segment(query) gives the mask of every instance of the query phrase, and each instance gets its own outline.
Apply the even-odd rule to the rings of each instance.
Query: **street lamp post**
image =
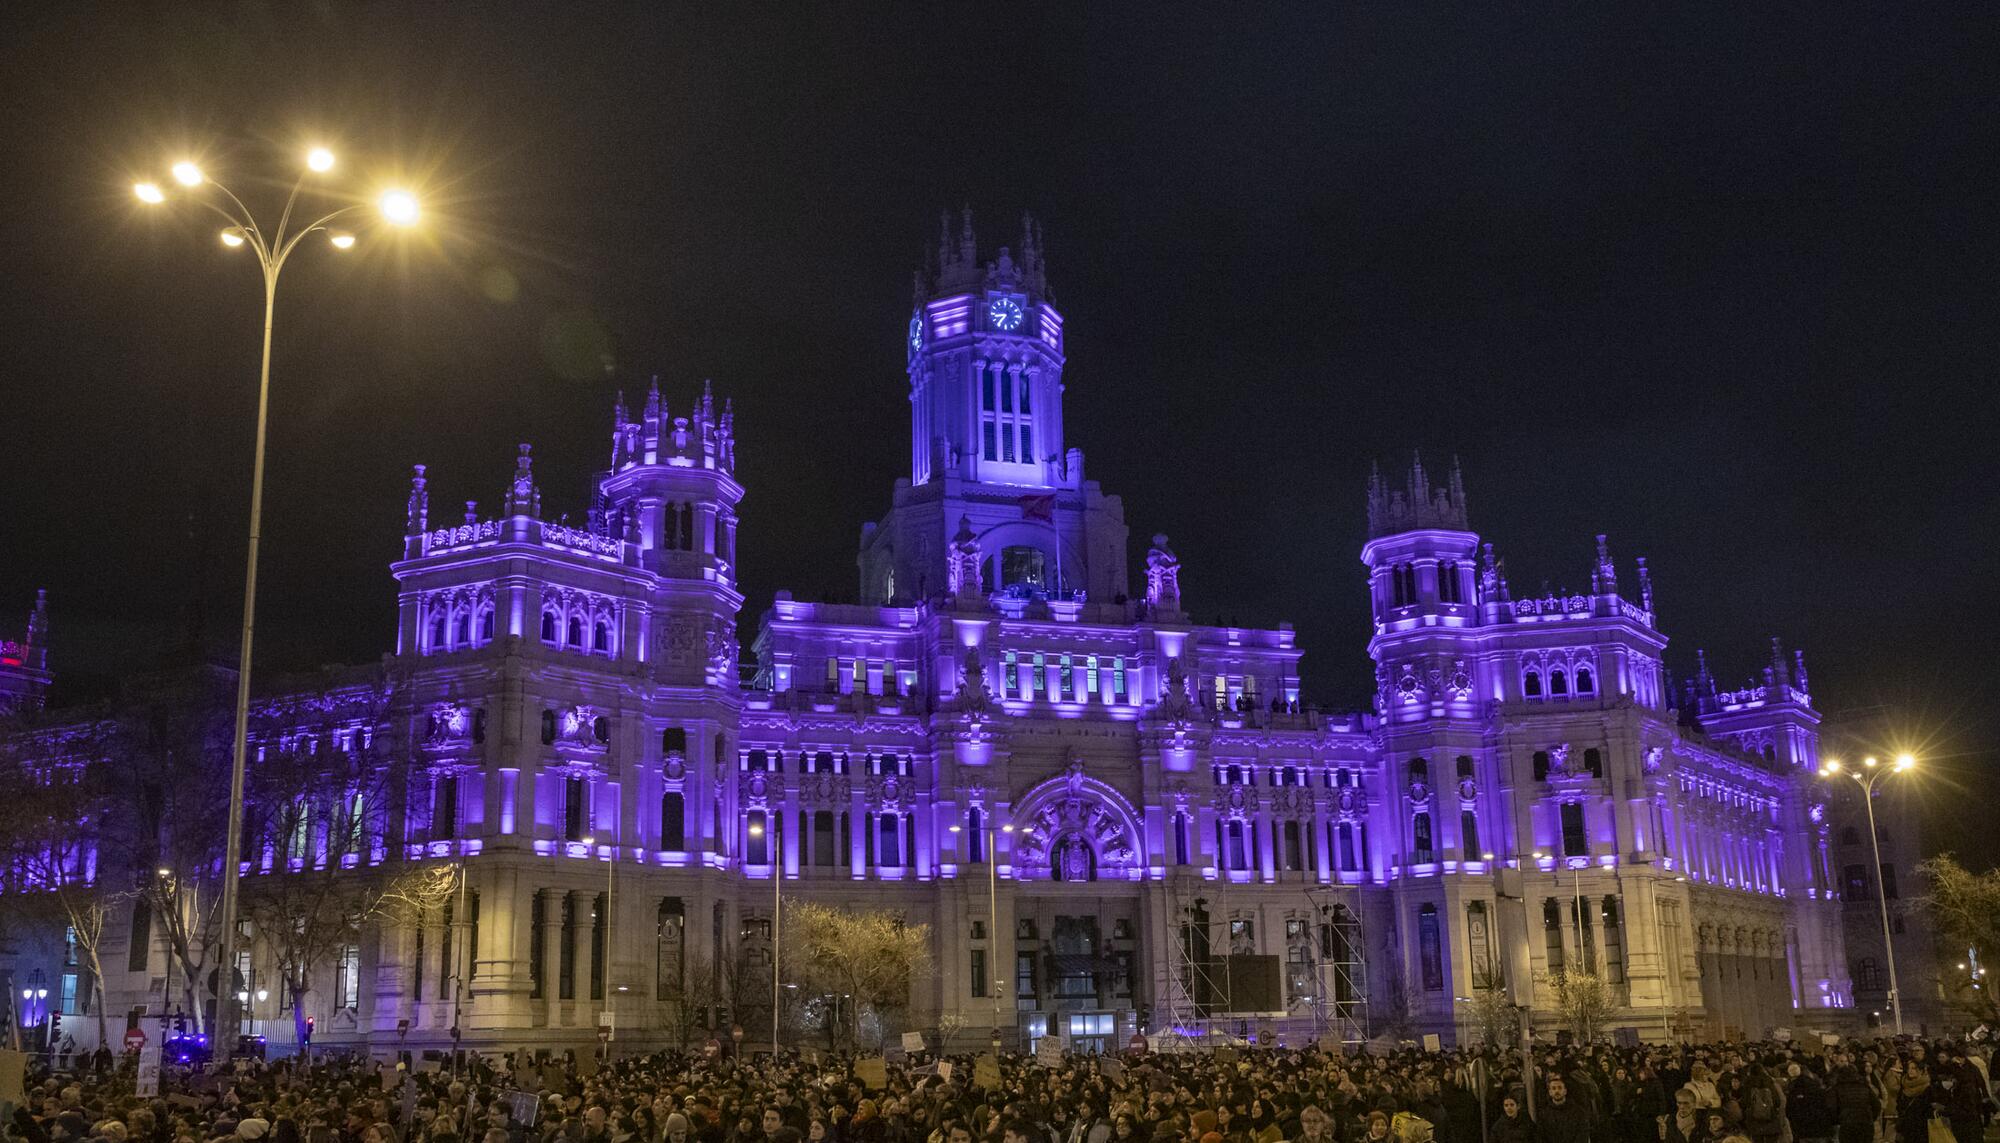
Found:
[[[1874,860],[1879,912],[1889,976],[1889,995],[1896,1036],[1903,1034],[1903,1017],[1895,956],[1884,885],[1881,876],[1881,864],[1873,801],[1876,786],[1886,774],[1903,772],[1914,766],[1916,760],[1912,755],[1905,753],[1896,757],[1892,765],[1885,768],[1875,756],[1867,756],[1859,769],[1844,769],[1839,760],[1829,759],[1819,770],[1820,776],[1828,778],[1843,775],[1855,781],[1861,790],[1868,821],[1872,855]]]
[[[750,837],[767,837],[767,855],[773,886],[773,915],[771,924],[772,954],[772,983],[773,1005],[771,1020],[771,1049],[774,1062],[779,1051],[780,1037],[780,1016],[782,991],[780,957],[781,946],[782,860],[779,831],[774,827],[768,829],[760,823],[753,822],[746,828]],[[774,824],[778,810],[771,810],[767,815]]]
[[[992,955],[988,970],[991,975],[991,986],[994,998],[994,1021],[991,1036],[993,1050],[997,1053],[1001,1045],[1001,1026],[1005,1016],[1003,981],[999,957],[999,932],[997,920],[997,854],[995,850],[995,831],[991,825],[981,822],[981,839],[989,883],[989,907],[988,948]],[[1000,827],[1000,832],[1010,834],[1015,831],[1014,825],[1010,823]],[[947,830],[954,834],[962,833],[962,826],[953,823]]]
[[[336,160],[332,152],[320,146],[307,153],[304,170],[293,186],[275,231],[266,234],[242,200],[188,159],[172,166],[173,180],[199,205],[216,213],[229,223],[219,237],[230,248],[248,247],[257,258],[264,285],[263,325],[237,690],[235,701],[230,790],[222,879],[215,1029],[234,1027],[236,919],[240,871],[247,723],[262,502],[272,336],[276,289],[281,269],[302,240],[316,232],[325,232],[334,248],[348,250],[357,241],[352,233],[332,228],[331,223],[366,209],[363,204],[346,204],[292,230],[292,212],[308,181],[333,169]],[[383,194],[377,204],[385,221],[405,227],[418,221],[417,200],[407,191],[391,190]],[[132,188],[140,201],[151,206],[165,202],[168,194],[159,183],[141,181]],[[203,188],[212,188],[216,195],[197,198]]]
[[[608,845],[609,859],[607,864],[605,908],[602,919],[604,984],[603,995],[606,1014],[615,1014],[615,993],[613,982],[613,933],[614,897],[614,879],[618,845],[613,841]],[[602,1039],[605,1044],[605,1057],[609,1059],[609,1042],[615,1035],[615,1015],[613,1021],[604,1027]],[[581,841],[588,849],[595,850],[595,836],[585,836]]]

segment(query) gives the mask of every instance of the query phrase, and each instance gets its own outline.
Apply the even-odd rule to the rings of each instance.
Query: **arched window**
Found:
[[[1549,692],[1551,696],[1565,696],[1568,692],[1567,681],[1564,671],[1560,669],[1552,669],[1548,674]]]
[[[593,736],[600,744],[607,744],[610,740],[610,723],[607,716],[598,716],[593,720],[592,727]]]
[[[1461,780],[1470,779],[1475,776],[1475,759],[1469,755],[1459,755],[1456,759],[1456,777]]]
[[[1004,547],[1000,556],[1000,583],[1003,588],[1017,584],[1039,587],[1048,586],[1045,554],[1038,548],[1026,545]]]
[[[1603,778],[1603,760],[1602,751],[1594,746],[1584,750],[1584,761],[1585,769],[1595,778]]]
[[[430,636],[431,650],[434,652],[446,649],[446,621],[442,613],[433,617],[430,629]]]
[[[471,638],[470,615],[466,613],[460,613],[457,618],[455,626],[455,637],[454,642],[456,646],[465,646],[470,644]]]
[[[1051,875],[1054,880],[1082,882],[1095,880],[1096,868],[1096,854],[1082,837],[1073,834],[1058,842],[1051,856]]]
[[[1762,757],[1767,762],[1775,762],[1776,758],[1776,754],[1774,745],[1770,743],[1766,743],[1762,749]]]
[[[494,610],[490,606],[480,613],[479,637],[482,642],[490,642],[494,637]]]
[[[1551,763],[1549,753],[1545,751],[1536,751],[1533,755],[1533,778],[1537,781],[1543,781],[1547,779]]]
[[[1530,669],[1523,675],[1523,695],[1528,698],[1539,698],[1543,694],[1541,676],[1538,671]]]
[[[552,644],[557,641],[557,618],[552,612],[544,612],[541,617],[540,634],[541,641]]]
[[[577,617],[571,617],[568,621],[566,631],[566,646],[575,648],[583,646],[583,629],[581,619]]]
[[[1461,603],[1460,593],[1459,564],[1455,561],[1445,561],[1440,563],[1438,571],[1440,595],[1441,601],[1447,603]]]
[[[1427,760],[1421,757],[1411,758],[1408,764],[1409,777],[1413,780],[1420,781],[1428,781],[1428,767]]]
[[[601,621],[595,625],[593,648],[597,653],[608,653],[611,649],[609,624]]]
[[[1576,693],[1581,694],[1588,694],[1594,690],[1594,678],[1590,668],[1583,666],[1576,667],[1575,675]]]

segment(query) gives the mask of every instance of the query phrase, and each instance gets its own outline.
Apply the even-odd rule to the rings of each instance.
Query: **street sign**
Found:
[[[1140,1034],[1134,1034],[1128,1042],[1128,1049],[1133,1052],[1138,1053],[1144,1053],[1147,1049],[1147,1042],[1144,1036]]]
[[[147,1039],[143,1030],[135,1027],[126,1032],[124,1038],[124,1045],[127,1051],[136,1051],[142,1048]]]

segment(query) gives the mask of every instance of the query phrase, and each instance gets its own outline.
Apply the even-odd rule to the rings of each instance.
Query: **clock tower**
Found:
[[[1048,295],[1040,225],[1024,214],[1019,248],[1000,247],[982,263],[968,209],[954,235],[949,215],[941,219],[938,249],[917,276],[913,308],[903,334],[912,422],[910,478],[899,482],[891,516],[865,528],[860,561],[862,598],[882,603],[963,591],[965,576],[948,576],[947,550],[975,542],[983,555],[979,591],[1016,590],[1066,597],[1080,591],[1106,599],[1125,589],[1123,507],[1082,478],[1082,453],[1065,445],[1063,420],[1064,320]]]

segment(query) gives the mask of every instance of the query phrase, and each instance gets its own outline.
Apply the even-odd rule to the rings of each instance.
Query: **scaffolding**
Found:
[[[1220,920],[1227,941],[1226,875],[1212,882],[1181,873],[1167,880],[1167,901],[1170,932],[1166,979],[1161,994],[1164,998],[1164,1026],[1157,1030],[1206,1044],[1223,1001],[1229,994],[1229,959],[1214,954],[1214,925]]]
[[[1305,893],[1312,906],[1316,987],[1312,1006],[1315,1040],[1333,1036],[1345,1047],[1359,1048],[1367,1037],[1367,997],[1364,937],[1358,903],[1352,890],[1327,883],[1306,886]]]

